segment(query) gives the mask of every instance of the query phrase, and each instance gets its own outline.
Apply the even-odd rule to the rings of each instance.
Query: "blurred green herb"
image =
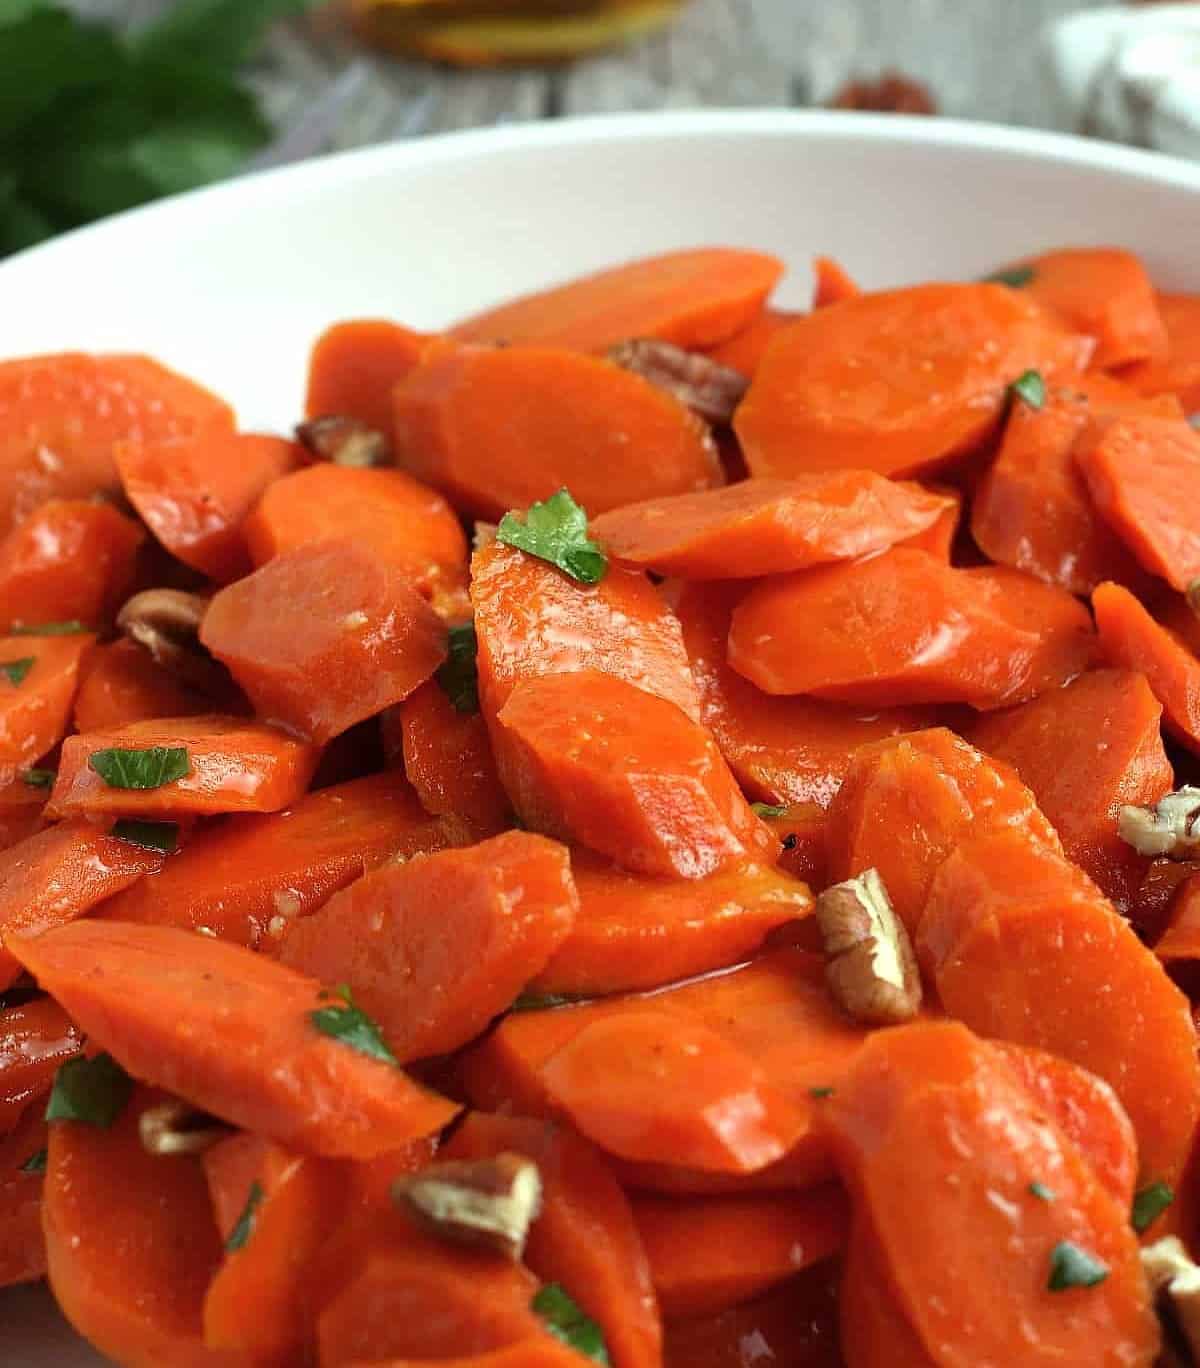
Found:
[[[109,25],[82,20],[51,0],[0,0],[0,256],[91,220],[230,175],[270,139],[270,129],[254,97],[237,82],[237,67],[252,56],[271,23],[309,8],[314,0],[180,0],[157,20],[126,37]]]

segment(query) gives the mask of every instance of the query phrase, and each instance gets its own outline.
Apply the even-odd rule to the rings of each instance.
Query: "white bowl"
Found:
[[[388,316],[429,329],[512,294],[623,259],[687,245],[722,243],[771,249],[794,269],[780,297],[789,305],[807,304],[811,255],[832,252],[866,286],[974,276],[1029,252],[1062,244],[1117,243],[1140,252],[1162,285],[1200,291],[1200,167],[1150,154],[1048,134],[942,120],[850,114],[758,111],[636,115],[506,127],[371,149],[248,178],[124,215],[0,264],[0,357],[69,348],[146,351],[207,383],[235,403],[244,424],[285,430],[299,415],[308,346],[320,329],[340,317]],[[5,1362],[25,1368],[87,1368],[100,1360],[72,1343],[43,1292],[27,1289],[0,1293]]]

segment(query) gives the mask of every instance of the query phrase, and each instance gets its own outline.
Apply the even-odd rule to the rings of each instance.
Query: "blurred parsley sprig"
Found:
[[[51,0],[0,0],[0,256],[97,218],[230,175],[270,139],[271,131],[253,96],[238,84],[236,68],[253,54],[270,23],[309,8],[314,0],[179,0],[157,20],[128,37],[101,23],[84,22]]]

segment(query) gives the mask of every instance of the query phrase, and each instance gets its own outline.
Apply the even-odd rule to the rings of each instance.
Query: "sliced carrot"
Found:
[[[20,974],[20,966],[7,945],[13,938],[72,921],[163,865],[164,853],[109,834],[107,826],[96,824],[84,818],[75,818],[44,829],[0,854],[0,966],[0,991],[12,984]]]
[[[1181,887],[1193,874],[1200,873],[1200,861],[1177,861],[1163,856],[1151,861],[1144,878],[1135,895],[1127,914],[1139,935],[1147,944],[1155,945],[1164,932],[1172,912],[1173,902]]]
[[[43,814],[46,788],[41,786],[42,775],[34,771],[32,782],[23,777],[6,786],[0,787],[0,851],[6,851],[42,829],[44,825]]]
[[[430,337],[384,319],[358,319],[337,323],[326,329],[314,343],[309,362],[305,411],[308,418],[335,415],[356,418],[384,435],[391,432],[391,389],[415,367]]]
[[[457,324],[450,332],[462,340],[557,346],[598,353],[627,338],[654,338],[684,347],[705,348],[732,336],[754,318],[784,269],[772,255],[731,248],[694,248],[631,262],[506,302]]]
[[[133,355],[92,356],[80,353],[65,353],[0,362],[0,522],[5,526],[22,520],[39,504],[50,498],[84,498],[95,492],[117,490],[118,479],[112,453],[114,443],[122,439],[155,440],[188,435],[210,425],[230,429],[234,420],[231,409],[208,391],[146,357]]]
[[[1051,1051],[1098,1075],[1112,1086],[1133,1123],[1138,1137],[1141,1177],[1146,1181],[1175,1181],[1183,1169],[1200,1109],[1200,1070],[1188,1004],[1147,948],[1083,873],[1063,857],[1016,831],[997,831],[965,840],[937,871],[917,937],[919,951],[947,1011],[983,1035]]]
[[[56,816],[110,814],[161,817],[190,813],[205,815],[238,812],[279,811],[303,795],[318,758],[315,748],[272,727],[229,716],[212,714],[189,717],[139,722],[70,737],[63,744],[60,766],[47,813]],[[142,790],[111,787],[91,765],[91,757],[104,750],[146,750],[160,747],[185,749],[189,768],[185,776],[156,788]]]
[[[59,1064],[78,1053],[81,1045],[81,1036],[59,1005],[51,999],[43,997],[25,1003],[0,1009],[0,1136],[12,1129],[28,1106],[49,1090]]]
[[[1052,377],[1082,369],[1089,347],[1048,319],[1030,300],[997,285],[938,284],[862,295],[795,321],[772,341],[734,423],[753,476],[788,477],[807,471],[851,467],[897,476],[929,471],[980,445],[997,425],[1009,385],[1030,368]]]
[[[729,640],[729,664],[758,687],[771,694],[804,694],[862,706],[964,701],[980,709],[1025,701],[1063,683],[1086,668],[1092,656],[1094,639],[1088,612],[1063,591],[1016,572],[992,567],[958,571],[924,552],[901,546],[875,558],[769,579],[754,588],[733,610]]]
[[[43,1172],[38,1160],[47,1147],[47,1127],[44,1118],[45,1102],[40,1098],[31,1103],[7,1134],[0,1136],[0,1288],[40,1279],[46,1274],[46,1255],[41,1216],[42,1208]]]
[[[387,1362],[358,1360],[345,1364],[343,1368],[430,1368],[435,1361],[440,1368],[580,1368],[580,1355],[569,1345],[540,1330],[536,1335],[521,1339],[502,1348],[468,1356],[440,1357],[436,1360],[388,1357]]]
[[[857,296],[862,292],[856,283],[835,258],[819,255],[813,261],[814,283],[813,309],[820,309]]]
[[[951,486],[939,484],[926,484],[926,491],[947,498],[948,504],[933,524],[924,531],[906,540],[906,546],[924,551],[949,564],[951,560],[963,516],[963,495]]]
[[[816,892],[828,886],[829,822],[827,809],[815,803],[800,803],[786,806],[781,815],[767,817],[768,824],[781,840],[782,850],[778,863],[779,868],[806,883]]]
[[[722,489],[666,497],[627,506],[595,518],[590,531],[615,559],[663,574],[690,579],[753,578],[878,552],[930,528],[952,501],[915,485],[891,482],[871,471],[811,472],[788,480],[752,479]]]
[[[811,1265],[834,1256],[847,1239],[848,1207],[841,1187],[831,1184],[800,1194],[685,1199],[645,1196],[636,1198],[633,1208],[638,1230],[647,1253],[655,1288],[664,1316],[674,1318],[718,1313],[763,1293]]]
[[[710,734],[670,703],[611,675],[591,670],[528,679],[516,687],[496,717],[497,764],[514,808],[530,828],[585,845],[636,873],[698,879],[734,861],[776,853],[774,838],[745,801]]]
[[[1136,363],[1122,372],[1122,378],[1141,393],[1149,395],[1170,394],[1177,396],[1188,413],[1200,410],[1200,297],[1193,295],[1159,293],[1156,303],[1167,333],[1167,353],[1165,359]]]
[[[1060,835],[1066,855],[1086,871],[1121,911],[1128,910],[1149,863],[1117,835],[1117,820],[1123,804],[1152,806],[1175,786],[1172,767],[1163,748],[1160,731],[1162,709],[1143,675],[1113,670],[1098,670],[1082,675],[1062,689],[1050,691],[1016,709],[983,717],[968,730],[971,741],[986,753],[1012,766],[1033,792],[1043,812]]]
[[[87,634],[57,636],[22,635],[0,638],[0,666],[7,665],[6,677],[0,680],[0,786],[9,784],[59,744],[67,730],[81,666],[96,638]]]
[[[319,912],[291,923],[280,951],[283,962],[325,983],[348,983],[402,1062],[450,1052],[474,1038],[516,998],[528,980],[543,967],[570,932],[578,904],[565,848],[527,832],[510,832],[466,849],[445,851],[403,864],[390,864],[363,878],[329,901]],[[454,908],[453,922],[446,923],[445,910]]]
[[[852,761],[846,780],[829,813],[829,877],[835,883],[877,868],[896,911],[911,932],[919,925],[933,878],[946,858],[972,833],[1012,828],[1028,841],[1061,851],[1059,838],[1014,770],[1001,761],[991,759],[945,728],[936,728],[863,747]]]
[[[350,541],[309,544],[280,556],[215,595],[201,625],[200,640],[228,668],[262,716],[322,743],[405,697],[432,675],[445,657],[445,629],[441,620],[400,571]]]
[[[244,1213],[267,1152],[272,1148],[272,1143],[260,1136],[240,1131],[231,1133],[204,1151],[201,1157],[215,1220],[223,1244],[229,1240]]]
[[[212,702],[187,687],[154,661],[146,650],[130,640],[124,639],[95,648],[84,662],[79,688],[75,698],[73,718],[75,731],[86,732],[108,729],[147,720],[200,714],[211,710]]]
[[[699,880],[653,879],[629,873],[582,849],[572,854],[572,869],[580,904],[573,928],[545,967],[531,978],[531,992],[581,997],[648,989],[750,959],[774,929],[811,916],[813,899],[805,885],[765,864],[733,865]]]
[[[127,1070],[234,1124],[310,1152],[336,1157],[372,1158],[443,1127],[457,1108],[409,1080],[396,1066],[321,1031],[311,1017],[322,1005],[317,982],[241,947],[176,929],[106,921],[77,922],[13,944],[24,965],[100,1047],[108,1050]]]
[[[1175,980],[1191,994],[1198,982],[1197,965],[1200,960],[1200,882],[1190,872],[1178,887],[1171,901],[1169,915],[1163,932],[1154,943],[1154,953]]]
[[[426,814],[401,775],[385,773],[322,789],[304,796],[282,813],[237,815],[197,832],[161,870],[108,902],[102,914],[113,919],[198,930],[269,952],[277,948],[291,920],[314,913],[335,892],[393,856],[406,857],[442,848],[456,835],[443,822]]]
[[[704,350],[713,361],[737,371],[748,378],[753,378],[772,339],[783,329],[803,315],[797,312],[766,308],[730,337]]]
[[[580,1306],[602,1326],[605,1343],[615,1368],[660,1368],[662,1332],[650,1269],[630,1205],[601,1152],[570,1129],[525,1118],[472,1112],[460,1126],[444,1150],[449,1158],[477,1159],[505,1152],[523,1154],[537,1163],[542,1185],[542,1210],[530,1230],[524,1260],[544,1282],[560,1281]]]

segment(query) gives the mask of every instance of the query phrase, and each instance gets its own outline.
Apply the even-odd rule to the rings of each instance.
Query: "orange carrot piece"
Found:
[[[926,553],[901,546],[874,558],[768,579],[751,590],[732,612],[728,658],[734,669],[769,694],[803,694],[863,706],[964,701],[981,710],[1024,701],[1079,674],[1091,660],[1094,641],[1089,614],[1068,593],[1016,572],[994,567],[956,570]]]
[[[1154,694],[1162,705],[1164,728],[1190,750],[1200,754],[1200,661],[1175,633],[1155,620],[1133,594],[1117,584],[1103,583],[1094,591],[1092,601],[1102,652],[1111,665],[1145,675]]]
[[[1066,326],[1096,339],[1096,349],[1090,364],[1103,370],[1138,361],[1166,359],[1168,345],[1166,331],[1152,283],[1141,261],[1129,251],[1102,247],[1062,249],[1033,258],[1027,263],[1034,274],[1023,292],[1061,318]]]
[[[197,930],[268,952],[279,945],[290,921],[317,911],[331,895],[393,856],[405,857],[443,848],[455,834],[443,822],[426,815],[401,775],[385,773],[314,791],[281,813],[236,815],[200,831],[156,874],[141,881],[106,904],[102,915],[113,919]]]
[[[1148,395],[1171,394],[1177,396],[1186,411],[1190,413],[1200,410],[1200,297],[1193,295],[1159,293],[1156,303],[1167,333],[1167,355],[1163,360],[1139,362],[1121,372],[1121,378],[1141,393]]]
[[[355,418],[386,435],[391,429],[391,391],[418,363],[430,337],[384,319],[357,319],[337,323],[326,329],[315,342],[309,360],[305,413],[310,418],[335,415]]]
[[[206,815],[239,812],[272,812],[289,806],[304,794],[318,759],[317,749],[270,726],[216,713],[184,718],[149,720],[70,737],[63,744],[60,766],[46,815],[119,815],[165,817],[187,813]],[[144,750],[159,747],[186,749],[190,768],[186,776],[151,790],[112,788],[89,764],[91,755],[106,749]]]
[[[814,281],[813,309],[820,309],[860,295],[862,291],[838,261],[832,257],[819,255],[813,261]]]
[[[875,1032],[826,1108],[827,1123],[856,1211],[877,1240],[882,1276],[931,1363],[963,1365],[985,1362],[1151,1364],[1160,1336],[1127,1212],[1105,1191],[1076,1147],[1048,1120],[997,1051],[955,1023],[925,1023]],[[1096,1285],[1056,1291],[1049,1287],[1054,1249],[1067,1240],[1107,1266],[1107,1277]],[[974,1268],[982,1294],[975,1297],[950,1270]],[[1039,1182],[1054,1190],[1054,1201],[1041,1200],[1030,1188]],[[871,1356],[860,1361],[872,1365],[894,1362]],[[950,1192],[954,1200],[931,1200],[931,1194]]]
[[[455,1106],[418,1086],[396,1067],[319,1030],[310,1017],[321,1005],[318,982],[241,947],[176,929],[106,921],[84,921],[16,941],[13,948],[26,968],[54,995],[94,1043],[109,1051],[127,1070],[234,1124],[309,1152],[335,1157],[372,1158],[441,1128],[455,1115]]]
[[[614,1368],[660,1368],[662,1332],[649,1266],[629,1203],[603,1155],[592,1144],[565,1127],[525,1118],[472,1112],[444,1148],[447,1158],[480,1159],[504,1152],[523,1154],[537,1163],[542,1183],[542,1210],[530,1230],[524,1261],[545,1282],[560,1281],[580,1306],[600,1324]]]
[[[46,1274],[46,1251],[41,1219],[42,1207],[43,1173],[34,1161],[47,1146],[47,1127],[44,1119],[45,1101],[40,1098],[30,1104],[8,1133],[0,1136],[0,1288],[40,1279]]]
[[[1142,1180],[1175,1182],[1183,1169],[1200,1109],[1200,1068],[1188,1003],[1147,948],[1083,873],[1067,860],[1016,831],[995,831],[965,840],[937,871],[917,936],[919,952],[947,1011],[983,1035],[1052,1051],[1097,1075],[1112,1086],[1136,1128]]]
[[[750,578],[796,570],[877,552],[926,530],[950,505],[950,500],[914,485],[892,482],[870,471],[809,472],[789,480],[753,479],[717,490],[671,496],[630,505],[595,518],[590,533],[618,560],[660,573],[690,579]]]
[[[231,430],[234,418],[229,406],[201,387],[144,356],[65,353],[0,362],[0,521],[5,528],[24,519],[38,505],[50,498],[83,498],[99,491],[116,491],[118,479],[112,453],[114,443],[122,439],[155,440],[187,435],[211,425]]]
[[[909,547],[927,552],[947,564],[951,563],[952,555],[963,516],[963,495],[949,485],[929,484],[924,486],[928,492],[948,499],[948,504],[930,527],[913,537],[908,538],[905,544]]]
[[[1155,945],[1163,933],[1172,913],[1174,899],[1183,884],[1194,874],[1200,873],[1200,861],[1177,861],[1163,856],[1151,861],[1144,878],[1135,895],[1127,915],[1140,936],[1147,944]]]
[[[725,247],[689,249],[630,262],[501,304],[456,324],[450,335],[466,341],[562,347],[599,353],[628,338],[654,338],[686,348],[706,348],[734,335],[755,317],[784,270],[781,262],[767,254]]]
[[[930,885],[942,862],[972,833],[1012,828],[1028,841],[1061,851],[1060,838],[1037,806],[1034,796],[1007,764],[984,755],[948,729],[938,728],[864,746],[851,763],[848,775],[829,813],[829,878],[836,883],[875,868],[881,876],[896,911],[910,932],[915,931],[925,908]]]
[[[800,803],[786,806],[781,816],[766,817],[768,824],[781,840],[782,849],[777,868],[806,883],[815,891],[821,891],[828,885],[829,823],[827,810],[815,803]]]
[[[46,789],[37,784],[32,784],[22,778],[0,788],[0,852],[7,850],[41,830],[44,826],[43,813]]]
[[[1162,933],[1154,943],[1154,953],[1175,980],[1191,995],[1197,984],[1198,976],[1196,966],[1200,959],[1200,882],[1192,871],[1179,885],[1171,901],[1169,915]]]
[[[22,635],[0,638],[0,664],[11,665],[16,675],[21,673],[24,661],[33,661],[17,683],[11,675],[0,681],[0,785],[7,785],[54,748],[67,730],[81,665],[96,640],[89,634],[58,636]]]
[[[727,339],[703,350],[713,361],[737,371],[748,378],[753,378],[771,341],[783,329],[803,315],[798,312],[767,308]]]
[[[401,1062],[447,1053],[474,1038],[517,997],[529,978],[543,967],[570,932],[578,904],[565,848],[527,832],[510,832],[465,849],[444,851],[410,863],[386,865],[335,896],[316,914],[291,923],[280,951],[282,962],[323,982],[349,984],[364,1010],[375,1019]],[[453,922],[446,924],[446,908],[454,908]]]
[[[62,1313],[101,1353],[130,1368],[242,1368],[246,1359],[208,1350],[203,1343],[201,1313],[204,1293],[222,1255],[201,1166],[194,1156],[153,1156],[143,1148],[138,1129],[141,1112],[163,1101],[162,1095],[139,1087],[110,1128],[72,1121],[55,1121],[49,1128],[43,1216],[50,1284]]]
[[[223,1244],[229,1240],[246,1208],[252,1185],[257,1179],[266,1155],[273,1143],[260,1136],[240,1131],[219,1140],[201,1155],[215,1221]]]
[[[150,657],[148,652],[131,640],[124,639],[96,648],[85,661],[74,705],[74,729],[80,732],[104,730],[146,720],[200,714],[211,710],[212,702],[189,689]]]
[[[1084,869],[1121,911],[1128,910],[1149,863],[1117,835],[1117,820],[1123,804],[1152,806],[1174,787],[1173,771],[1162,744],[1160,729],[1162,709],[1143,675],[1114,670],[1086,672],[1061,690],[1050,691],[1015,709],[983,717],[968,729],[969,739],[984,752],[1014,768],[1062,839],[1065,854]]]
[[[466,582],[467,545],[462,527],[442,495],[398,470],[349,468],[323,463],[292,473],[272,484],[245,522],[244,533],[255,567],[312,542],[344,539],[353,541],[396,568],[427,598],[450,592]]]
[[[1064,331],[1019,293],[994,285],[936,284],[859,296],[797,320],[773,340],[733,423],[753,476],[786,478],[805,471],[851,467],[898,477],[932,470],[987,439],[1001,415],[1008,386],[1030,368],[1052,377],[1080,370],[1089,350],[1082,340]]]
[[[60,1006],[49,998],[38,998],[26,1003],[0,1009],[0,1136],[12,1129],[25,1109],[37,1098],[49,1090],[59,1064],[78,1053],[82,1038]]]
[[[572,869],[580,900],[574,926],[549,961],[530,981],[531,992],[582,997],[649,989],[749,959],[773,930],[812,915],[813,899],[806,885],[765,864],[732,865],[699,880],[654,879],[629,873],[582,849],[572,854]]]
[[[826,808],[837,792],[855,750],[862,744],[928,726],[934,715],[927,710],[894,708],[870,711],[807,698],[770,696],[732,669],[726,660],[730,621],[735,606],[745,595],[745,587],[734,583],[686,585],[675,601],[675,611],[682,627],[683,641],[701,699],[701,721],[710,729],[726,761],[749,797],[769,804],[814,803]]]
[[[746,802],[710,734],[670,703],[606,673],[590,670],[529,679],[518,685],[496,717],[497,764],[514,808],[530,828],[585,845],[636,873],[699,879],[734,861],[778,853],[774,839]]]
[[[805,1268],[835,1255],[846,1241],[848,1218],[847,1202],[841,1188],[832,1184],[799,1194],[681,1199],[640,1195],[633,1203],[635,1221],[649,1260],[654,1286],[665,1318],[675,1318],[718,1313],[767,1291]]]
[[[37,933],[86,915],[93,908],[163,865],[164,853],[112,836],[105,827],[83,818],[75,818],[44,829],[0,854],[0,966],[0,991],[10,986],[20,974],[20,966],[9,947],[9,941],[24,934]]]

